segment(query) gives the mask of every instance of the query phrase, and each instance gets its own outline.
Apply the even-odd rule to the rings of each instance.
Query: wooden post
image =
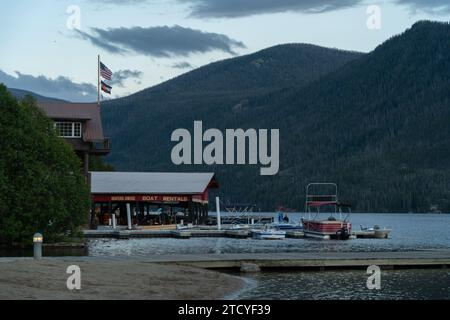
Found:
[[[110,200],[108,203],[108,215],[111,216],[112,216],[113,212],[112,211],[112,203]]]
[[[128,203],[126,204],[127,214],[127,218],[128,230],[131,230],[132,229],[131,212],[131,208],[130,203]]]
[[[199,223],[199,207],[198,203],[195,203],[195,225],[198,225]]]
[[[113,229],[116,229],[117,225],[116,218],[116,216],[113,212],[111,216],[112,218],[112,223]]]
[[[192,201],[190,201],[188,207],[189,205],[188,210],[188,222],[191,223],[193,222],[193,210]]]
[[[84,153],[83,170],[83,172],[85,177],[88,178],[89,170],[89,154],[86,150]]]
[[[136,206],[136,225],[139,225],[139,223],[141,219],[143,212],[142,207],[142,203],[138,201],[137,200],[135,204]]]
[[[217,229],[220,230],[221,230],[221,224],[220,207],[220,202],[219,197],[216,197],[216,203],[217,219]]]
[[[98,106],[100,109],[100,97],[101,99],[100,90],[101,83],[100,76],[100,55],[98,55],[98,64],[97,62],[98,70],[97,74],[98,78],[98,83],[97,81],[98,89]]]
[[[204,225],[205,223],[205,217],[204,204],[200,204],[200,224]]]
[[[88,219],[89,223],[89,227],[91,230],[94,224],[94,220],[93,218],[95,215],[95,206],[96,208],[95,202],[91,201],[91,205],[90,207]]]

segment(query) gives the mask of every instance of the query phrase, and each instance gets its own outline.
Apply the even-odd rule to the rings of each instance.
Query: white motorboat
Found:
[[[373,226],[375,227],[369,228],[361,226],[360,225],[361,230],[356,232],[356,236],[359,238],[369,238],[386,239],[388,238],[390,233],[392,229],[384,227],[385,228],[381,228],[377,225]]]
[[[286,232],[281,230],[269,229],[252,229],[251,232],[253,238],[258,239],[271,240],[275,240],[284,239],[286,235]]]

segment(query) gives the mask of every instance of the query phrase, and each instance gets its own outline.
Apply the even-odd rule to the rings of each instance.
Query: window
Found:
[[[81,138],[81,123],[77,122],[56,122],[55,124],[55,128],[57,132],[60,137],[69,138]]]
[[[73,123],[74,129],[74,135],[72,136],[77,137],[81,138],[81,123]]]

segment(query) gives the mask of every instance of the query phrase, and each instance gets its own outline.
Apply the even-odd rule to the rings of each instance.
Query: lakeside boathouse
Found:
[[[95,103],[80,103],[58,102],[38,102],[38,107],[45,112],[48,117],[54,121],[54,125],[60,137],[64,138],[72,147],[81,160],[83,165],[83,173],[87,178],[89,171],[89,158],[91,155],[100,156],[105,156],[111,151],[110,140],[104,136],[99,106]]]
[[[91,226],[95,228],[104,225],[114,226],[118,225],[133,226],[141,226],[164,225],[181,223],[182,219],[184,223],[205,224],[208,218],[208,207],[209,191],[219,187],[214,173],[174,173],[152,172],[90,172],[90,178],[92,207],[91,214]]]
[[[205,224],[208,218],[208,201],[210,189],[219,188],[214,173],[172,173],[150,172],[89,172],[89,156],[104,156],[110,153],[111,149],[110,140],[104,136],[101,117],[100,109],[97,103],[73,103],[61,101],[55,102],[38,102],[38,106],[53,122],[59,136],[72,146],[74,151],[82,161],[84,174],[91,190],[91,204],[90,219],[91,228],[104,225],[111,226],[144,226],[176,224],[180,223]]]

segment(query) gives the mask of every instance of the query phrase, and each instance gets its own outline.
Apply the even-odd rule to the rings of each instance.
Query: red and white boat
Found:
[[[348,205],[339,203],[337,193],[337,185],[334,183],[311,183],[307,185],[306,194],[306,200],[305,211],[309,218],[302,218],[303,229],[305,237],[311,237],[325,239],[334,239],[345,240],[350,238],[352,225],[349,220],[350,212],[350,206]],[[347,208],[347,212],[343,212],[342,208]]]

